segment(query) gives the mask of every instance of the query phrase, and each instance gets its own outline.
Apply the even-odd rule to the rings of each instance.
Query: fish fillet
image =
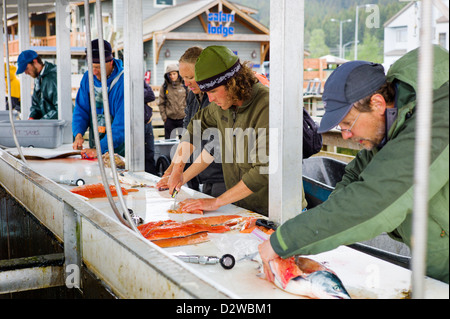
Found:
[[[205,242],[209,240],[207,232],[199,232],[201,233],[194,234],[190,236],[176,238],[172,238],[157,240],[153,240],[152,242],[159,246],[163,248],[174,247],[178,246],[191,245]]]
[[[169,247],[193,244],[205,241],[207,236],[199,235],[205,233],[223,233],[229,231],[235,227],[245,228],[254,224],[253,218],[236,215],[221,215],[217,216],[201,217],[182,222],[178,222],[171,220],[150,222],[139,226],[138,229],[145,238],[159,245],[163,243],[164,247]]]
[[[75,187],[76,188],[71,189],[71,192],[88,198],[98,198],[107,197],[107,195],[103,184],[102,183],[98,183],[96,184],[92,184]],[[136,192],[139,190],[135,189],[126,189],[122,187],[121,188],[123,195],[128,195],[129,192]],[[110,190],[112,196],[117,196],[117,192],[115,186],[113,185],[109,185]]]

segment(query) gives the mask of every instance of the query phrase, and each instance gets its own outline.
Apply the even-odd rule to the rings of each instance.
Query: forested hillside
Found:
[[[374,11],[366,12],[366,8],[359,7],[358,35],[359,43],[358,53],[358,58],[363,58],[381,62],[382,56],[384,33],[383,24],[409,3],[396,0],[305,0],[305,48],[310,51],[312,56],[321,56],[329,53],[335,55],[339,55],[339,22],[334,22],[330,19],[341,21],[349,19],[353,21],[348,23],[343,23],[343,30],[342,43],[347,44],[345,52],[345,58],[352,58],[353,54],[353,43],[348,43],[354,41],[355,30],[356,5],[372,4],[377,5],[379,16],[379,27],[374,27],[370,24],[368,28],[365,21]],[[268,27],[270,24],[270,0],[235,0],[239,3],[259,10],[259,14],[253,16]]]

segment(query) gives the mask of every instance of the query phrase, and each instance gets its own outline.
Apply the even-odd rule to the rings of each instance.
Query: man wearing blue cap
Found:
[[[121,60],[114,59],[112,55],[112,48],[109,42],[104,39],[105,68],[107,80],[108,96],[108,100],[111,118],[111,124],[114,152],[122,156],[125,156],[125,139],[124,116],[124,88],[123,65]],[[88,71],[86,71],[81,81],[79,90],[76,97],[72,123],[72,129],[74,138],[73,149],[80,149],[82,156],[89,158],[93,158],[97,157],[95,141],[91,116]],[[108,143],[106,133],[106,124],[103,104],[99,46],[98,39],[92,41],[93,70],[94,78],[94,89],[97,118],[97,123],[100,140],[100,145],[102,154],[108,152]],[[82,138],[89,126],[89,148],[83,149],[84,138]]]
[[[24,73],[35,79],[32,101],[29,117],[30,120],[47,119],[58,119],[57,82],[57,66],[49,62],[44,63],[37,53],[32,50],[24,50],[19,56],[17,62],[18,66],[17,75]]]
[[[297,216],[281,225],[269,240],[260,245],[259,249],[268,278],[272,278],[268,265],[269,261],[279,255],[284,258],[298,254],[306,255],[324,252],[340,246],[371,239],[384,232],[394,239],[411,246],[412,236],[412,227],[415,139],[417,131],[416,94],[418,86],[417,75],[418,48],[408,53],[392,65],[386,77],[382,65],[361,61],[353,61],[345,63],[332,73],[325,85],[323,97],[325,112],[318,132],[325,132],[335,128],[340,130],[343,138],[359,142],[364,148],[347,167],[341,182],[337,184],[329,199],[320,205]],[[434,50],[433,85],[432,142],[429,173],[429,202],[427,253],[427,276],[449,283],[449,107],[449,52],[435,45]]]

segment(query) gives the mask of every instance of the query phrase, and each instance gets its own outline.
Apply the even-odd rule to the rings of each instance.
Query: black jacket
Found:
[[[199,95],[197,95],[191,91],[189,91],[186,101],[186,108],[185,110],[186,116],[183,121],[183,127],[186,129],[188,125],[193,116],[201,109],[207,107],[210,103],[207,94],[203,94],[202,100]],[[222,168],[222,164],[213,162],[202,172],[198,176],[200,184],[207,183],[224,183]],[[202,140],[202,149],[210,140]],[[191,161],[196,159],[191,157]],[[193,153],[197,155],[197,152]]]

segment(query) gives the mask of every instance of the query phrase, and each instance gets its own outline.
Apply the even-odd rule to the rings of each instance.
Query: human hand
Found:
[[[163,190],[167,190],[169,189],[168,182],[170,175],[164,176],[163,174],[163,176],[156,184],[156,188],[161,191]]]
[[[184,183],[183,178],[183,172],[179,172],[178,170],[173,170],[169,177],[167,182],[167,186],[169,190],[169,194],[171,194],[172,195],[175,190],[178,191],[179,191],[181,187]]]
[[[82,150],[83,148],[84,139],[82,135],[81,134],[77,134],[73,143],[73,149],[76,150]]]
[[[180,203],[180,207],[184,211],[193,211],[197,210],[208,211],[212,211],[216,210],[220,208],[217,198],[203,198],[201,199],[187,199],[181,202]]]
[[[274,281],[274,276],[271,270],[270,269],[269,262],[279,256],[276,254],[271,245],[270,240],[267,240],[258,246],[258,248],[263,265],[264,272],[266,276],[267,279],[272,282]]]
[[[97,158],[97,154],[96,149],[82,149],[80,155],[81,153],[82,158],[87,159],[92,159]]]

